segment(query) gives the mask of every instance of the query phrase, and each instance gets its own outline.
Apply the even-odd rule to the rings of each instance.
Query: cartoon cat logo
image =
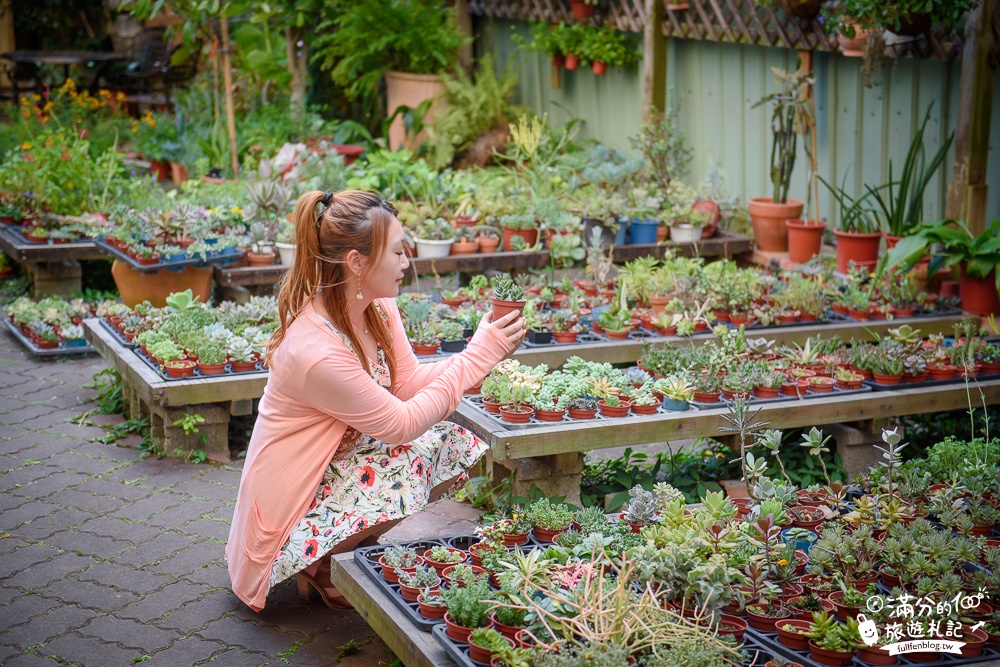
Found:
[[[859,624],[858,628],[861,638],[867,646],[871,647],[878,642],[878,632],[874,620],[868,620],[864,614],[859,614],[857,618]]]

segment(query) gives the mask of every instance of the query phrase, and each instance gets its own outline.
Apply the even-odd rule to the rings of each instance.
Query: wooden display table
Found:
[[[63,296],[82,292],[80,260],[92,260],[105,258],[104,254],[90,241],[57,244],[51,241],[43,244],[30,243],[24,239],[19,229],[0,224],[0,249],[14,261],[19,264],[32,281],[34,296],[42,296],[56,294]]]
[[[261,397],[268,377],[267,373],[242,374],[183,380],[165,380],[156,373],[131,349],[120,344],[98,319],[92,318],[84,321],[86,338],[99,354],[111,363],[122,377],[127,419],[146,418],[150,421],[152,439],[170,456],[175,450],[190,451],[203,448],[212,460],[228,462],[228,426],[230,415],[247,415],[253,412],[253,400]],[[188,435],[173,423],[182,418],[185,413],[200,413],[206,421],[199,425],[199,433]]]
[[[465,399],[449,419],[471,430],[488,444],[493,462],[506,470],[492,470],[493,475],[513,474],[512,495],[527,496],[533,483],[549,497],[566,495],[570,502],[578,503],[584,451],[702,437],[731,440],[734,436],[722,436],[721,427],[730,426],[724,417],[729,411],[722,402],[718,407],[619,419],[567,420],[558,423],[511,428]],[[807,398],[756,402],[761,409],[758,420],[767,422],[766,428],[779,429],[828,425],[837,442],[845,468],[852,475],[865,469],[877,460],[871,444],[879,440],[879,427],[887,418],[968,408],[970,398],[964,381],[939,385],[904,385],[898,390],[835,394]],[[995,377],[970,384],[972,405],[1000,405],[1000,378]]]
[[[410,258],[409,275],[437,275],[450,273],[475,274],[490,270],[512,272],[548,268],[550,261],[548,250],[532,252],[503,252],[484,254],[454,255],[438,259]],[[623,263],[641,256],[662,257],[668,248],[672,248],[682,255],[691,257],[698,256],[709,258],[732,258],[751,249],[753,244],[750,238],[720,230],[714,237],[698,243],[625,245],[614,248],[613,255],[615,263]],[[281,279],[288,267],[279,265],[263,267],[215,268],[215,279],[219,286],[226,289],[273,286]]]

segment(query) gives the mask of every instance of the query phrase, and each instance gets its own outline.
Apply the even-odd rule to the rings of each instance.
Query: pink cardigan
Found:
[[[411,441],[455,410],[465,389],[475,385],[506,355],[508,342],[493,326],[478,331],[464,352],[433,364],[419,364],[408,343],[395,300],[382,298],[381,305],[388,316],[394,345],[385,353],[396,355],[395,395],[385,390],[364,370],[353,353],[308,304],[290,326],[274,355],[246,458],[226,552],[233,591],[256,612],[264,608],[272,566],[296,523],[305,515],[326,468],[348,426],[392,445]]]

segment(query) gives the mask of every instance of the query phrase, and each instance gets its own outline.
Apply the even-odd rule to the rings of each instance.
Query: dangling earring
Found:
[[[360,274],[358,274],[359,283],[357,292],[356,297],[357,300],[363,300],[364,297],[363,297],[361,285]]]

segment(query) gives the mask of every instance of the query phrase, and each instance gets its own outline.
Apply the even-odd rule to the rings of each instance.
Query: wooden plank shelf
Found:
[[[874,341],[889,329],[907,325],[919,330],[923,337],[933,334],[953,335],[953,326],[962,320],[962,314],[956,314],[888,320],[874,320],[866,322],[841,321],[820,324],[794,325],[745,330],[748,338],[764,337],[778,345],[804,344],[807,339],[818,334],[827,337],[839,336],[845,342],[855,339],[861,341]],[[578,356],[588,360],[618,364],[633,363],[641,357],[644,343],[665,343],[673,346],[690,345],[699,346],[710,340],[718,340],[713,334],[685,338],[674,336],[583,343],[522,347],[515,353],[514,358],[525,364],[536,365],[544,363],[551,368],[562,366],[569,357]],[[427,357],[431,362],[438,357]]]
[[[60,262],[70,260],[88,260],[105,258],[106,256],[94,243],[87,241],[59,244],[51,242],[43,244],[32,243],[22,240],[11,228],[3,227],[0,231],[0,250],[19,263],[39,263]]]
[[[482,411],[463,402],[452,416],[452,420],[468,428],[490,445],[492,456],[498,460],[531,458],[680,439],[721,436],[720,427],[729,426],[722,416],[729,413],[724,404],[717,408],[673,413],[662,413],[652,416],[565,422],[516,430],[508,430]],[[758,421],[768,421],[768,428],[781,429],[853,422],[959,409],[968,406],[969,396],[964,381],[945,386],[904,385],[900,390],[857,393],[759,403],[761,410]],[[980,390],[987,405],[1000,404],[1000,378],[970,383],[973,405],[980,405]]]
[[[456,664],[448,655],[442,645],[428,632],[421,631],[414,623],[396,609],[394,603],[380,587],[368,584],[368,576],[354,559],[354,552],[334,555],[331,560],[331,575],[334,584],[354,606],[356,610],[386,643],[391,651],[408,667],[448,667]]]
[[[547,268],[550,262],[548,250],[532,252],[502,252],[485,254],[455,255],[437,259],[411,258],[408,273],[412,275],[437,275],[451,273],[481,273],[487,270],[510,271]],[[613,256],[615,262],[622,263],[644,256],[662,257],[668,248],[673,248],[681,255],[690,257],[699,256],[709,258],[731,258],[752,250],[753,240],[747,237],[720,230],[713,237],[702,242],[627,245],[614,247]],[[215,268],[215,281],[223,287],[275,285],[287,270],[287,266],[275,265],[266,267]]]

